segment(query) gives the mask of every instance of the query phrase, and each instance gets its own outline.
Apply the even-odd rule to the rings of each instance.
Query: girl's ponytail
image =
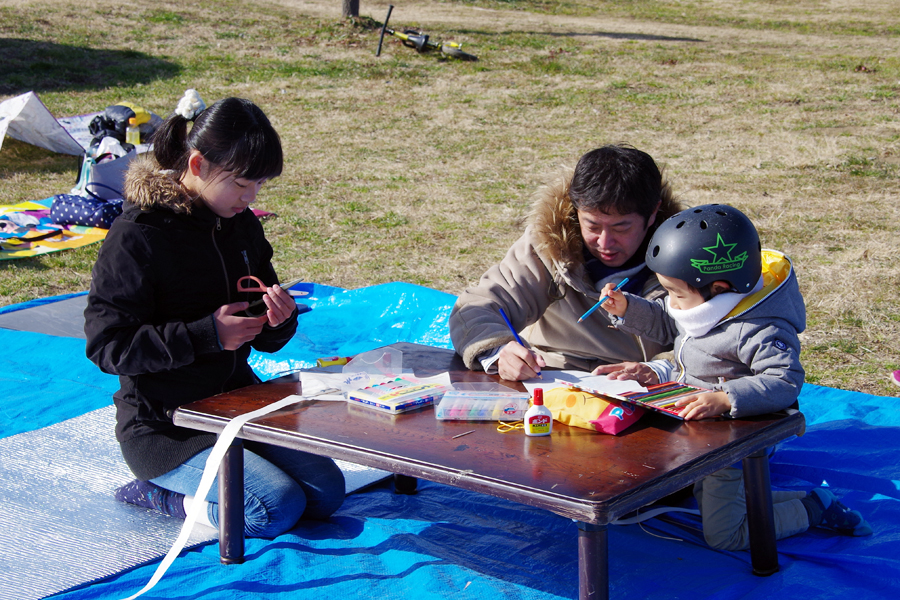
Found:
[[[283,168],[283,152],[279,136],[262,110],[249,100],[231,97],[221,100],[207,107],[193,102],[187,111],[180,106],[157,130],[152,139],[154,156],[162,169],[173,171],[177,179],[186,172],[191,151],[196,149],[207,160],[221,169],[251,180],[267,179],[279,176]]]
[[[165,120],[152,136],[153,152],[156,159],[161,168],[165,170],[173,170],[179,177],[186,170],[190,149],[187,142],[189,121],[179,114],[174,113]]]

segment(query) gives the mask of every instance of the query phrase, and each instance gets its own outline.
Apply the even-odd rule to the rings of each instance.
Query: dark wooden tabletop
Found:
[[[437,421],[432,406],[395,416],[343,402],[309,401],[277,411],[243,426],[240,437],[274,443],[398,473],[486,493],[546,509],[573,519],[602,525],[681,488],[752,453],[804,431],[804,419],[801,413],[769,415],[750,419],[683,422],[660,414],[647,413],[637,424],[615,437],[555,423],[551,437],[527,437],[520,431],[503,434],[497,431],[495,422]],[[283,379],[237,390],[187,405],[176,411],[175,424],[205,431],[220,432],[229,419],[302,391],[299,382]],[[403,351],[404,366],[412,365],[419,376],[449,371],[454,381],[497,380],[483,373],[468,371],[454,352],[412,344],[396,344],[391,347]],[[475,432],[454,439],[455,435],[471,430]]]

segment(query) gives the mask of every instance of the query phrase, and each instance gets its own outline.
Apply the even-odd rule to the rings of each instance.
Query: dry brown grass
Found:
[[[136,9],[145,17],[134,24],[135,4],[111,0],[101,7],[0,1],[0,38],[76,43],[95,49],[130,50],[180,65],[181,73],[122,85],[47,86],[39,94],[58,116],[90,111],[127,98],[164,115],[186,87],[196,87],[207,100],[242,94],[263,106],[283,136],[288,163],[285,175],[265,189],[259,204],[280,215],[267,223],[281,272],[347,288],[403,279],[456,294],[500,258],[521,230],[530,195],[561,164],[572,164],[584,151],[604,143],[625,141],[647,151],[667,166],[672,185],[689,204],[721,202],[735,205],[754,217],[766,246],[785,250],[794,259],[810,315],[804,354],[810,382],[882,394],[895,394],[885,376],[900,366],[900,269],[894,247],[898,221],[900,19],[893,2],[797,0],[691,2],[636,0],[630,3],[572,0],[545,6],[531,1],[411,2],[394,8],[393,27],[415,26],[459,42],[482,58],[477,64],[443,62],[392,43],[376,58],[377,31],[366,18],[356,25],[339,22],[340,3],[334,0],[186,4],[149,0]],[[95,248],[0,266],[0,302],[85,289]],[[70,188],[74,162],[24,148],[7,139],[0,154],[0,196],[4,202],[44,197]],[[379,22],[388,3],[362,2],[361,14]],[[92,25],[100,15],[121,35],[100,35]]]

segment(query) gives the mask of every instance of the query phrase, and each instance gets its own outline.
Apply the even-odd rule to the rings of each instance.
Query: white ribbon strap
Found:
[[[312,398],[308,396],[292,395],[257,410],[234,417],[223,429],[206,462],[197,491],[193,498],[200,500],[205,500],[217,474],[219,466],[226,452],[244,424],[251,420],[268,414],[285,407]],[[179,535],[172,547],[163,559],[152,577],[145,587],[138,592],[123,600],[133,600],[153,588],[163,576],[184,547],[188,539],[201,510],[206,508],[206,502],[194,501],[188,511]]]
[[[699,510],[678,507],[662,506],[638,514],[634,517],[625,519],[620,519],[610,522],[611,525],[627,525],[642,522],[661,514],[672,512],[682,512],[697,515],[701,514]]]

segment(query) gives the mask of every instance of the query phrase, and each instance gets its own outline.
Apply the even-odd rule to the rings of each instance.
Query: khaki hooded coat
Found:
[[[590,370],[598,365],[626,361],[645,361],[670,348],[614,329],[606,313],[599,309],[581,324],[576,321],[599,300],[600,294],[585,269],[582,239],[575,209],[567,194],[574,170],[567,169],[551,184],[539,190],[535,197],[524,234],[514,243],[500,263],[490,268],[475,286],[467,289],[459,297],[450,316],[450,333],[454,347],[469,369],[481,369],[480,356],[515,339],[497,309],[502,307],[522,339],[545,359],[547,367]],[[660,208],[655,222],[659,223],[682,209],[668,185],[664,182]],[[645,284],[642,295],[650,299],[662,296],[664,291],[652,275]],[[652,226],[647,233],[648,240],[654,230]]]

